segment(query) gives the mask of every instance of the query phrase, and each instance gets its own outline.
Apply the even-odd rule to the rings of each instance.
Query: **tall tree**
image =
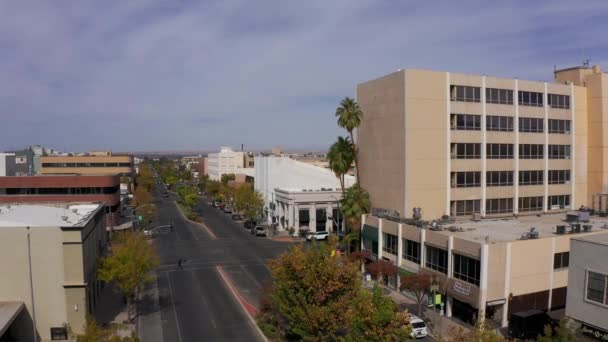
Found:
[[[349,227],[349,232],[345,238],[345,242],[350,246],[353,241],[360,241],[360,235],[361,231],[360,227],[362,215],[369,213],[371,205],[369,194],[357,184],[354,184],[346,190],[340,202],[342,212],[347,220],[347,227]],[[356,249],[359,249],[358,243]]]
[[[350,141],[348,137],[338,137],[338,139],[330,148],[327,155],[327,158],[329,162],[329,167],[334,173],[340,182],[342,193],[345,191],[345,176],[348,172],[354,160],[354,150],[352,142]]]
[[[263,207],[263,199],[262,195],[258,192],[254,190],[252,184],[246,183],[237,188],[234,194],[234,206],[237,211],[242,213],[246,220],[254,221],[261,215]]]
[[[356,175],[357,177],[357,184],[359,184],[359,169],[357,152],[358,151],[353,132],[361,123],[363,114],[357,102],[353,98],[346,97],[341,101],[340,105],[336,110],[335,116],[338,118],[337,122],[339,126],[345,128],[349,134],[352,143]]]
[[[400,283],[400,290],[407,290],[413,292],[416,297],[417,309],[417,315],[421,316],[422,312],[422,307],[424,296],[429,290],[432,283],[431,275],[426,273],[418,273],[416,274],[402,275]]]
[[[141,232],[124,232],[114,235],[110,256],[101,259],[100,267],[98,270],[98,278],[103,281],[108,282],[115,281],[120,291],[127,297],[128,311],[128,317],[131,318],[132,306],[132,300],[136,295],[140,287],[145,283],[151,280],[149,274],[158,264],[158,259],[153,249]]]

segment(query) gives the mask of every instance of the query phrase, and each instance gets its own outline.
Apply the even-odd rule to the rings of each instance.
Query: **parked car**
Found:
[[[255,235],[258,236],[266,236],[266,231],[264,227],[262,226],[256,226],[255,229]]]
[[[232,209],[229,207],[224,207],[223,212],[227,214],[231,214],[232,213]]]
[[[168,194],[169,193],[165,192],[163,193],[163,197],[168,198]]]
[[[326,231],[317,231],[319,232],[314,232],[308,235],[306,238],[308,241],[317,240],[317,241],[322,240],[327,240],[329,236],[329,233]]]
[[[223,203],[219,203],[218,208],[223,211],[225,207],[225,204]]]
[[[410,315],[410,322],[411,330],[410,336],[413,338],[422,338],[427,336],[428,332],[426,324],[423,320],[418,317],[414,315]]]
[[[246,229],[251,229],[255,227],[256,226],[256,222],[249,220],[248,220],[243,223],[243,224]]]
[[[238,214],[234,214],[230,217],[235,221],[239,221],[242,220],[242,216]]]

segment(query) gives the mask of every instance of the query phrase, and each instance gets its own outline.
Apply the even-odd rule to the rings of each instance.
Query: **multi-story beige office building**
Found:
[[[369,191],[375,207],[391,209],[408,218],[415,208],[421,208],[423,219],[434,219],[444,216],[470,216],[477,213],[481,216],[506,215],[530,212],[548,212],[593,204],[592,195],[608,191],[608,143],[604,132],[608,132],[608,74],[602,73],[596,65],[555,71],[556,82],[539,82],[443,72],[416,70],[401,70],[357,86],[357,99],[364,113],[358,133],[361,185]]]
[[[133,156],[127,155],[113,155],[95,153],[91,155],[77,156],[44,156],[40,158],[41,167],[40,168],[40,174],[117,174],[121,176],[131,177],[135,176],[134,160]]]
[[[373,210],[364,220],[362,243],[376,258],[390,260],[406,271],[431,273],[436,276],[445,299],[446,313],[467,319],[488,317],[505,327],[512,312],[530,309],[552,310],[564,307],[567,289],[569,240],[571,236],[604,233],[608,223],[604,217],[607,212],[608,174],[608,76],[597,67],[584,66],[554,71],[555,82],[540,82],[421,70],[401,70],[357,86],[357,99],[364,114],[357,136],[359,151],[360,183],[370,194]],[[603,217],[591,216],[590,222],[578,226],[563,222],[566,212],[582,206],[590,207]],[[437,220],[432,229],[425,222]]]
[[[4,307],[8,310],[0,310],[0,340],[35,341],[67,340],[68,327],[77,334],[83,331],[87,314],[94,315],[99,298],[101,283],[97,281],[96,272],[99,258],[105,250],[107,236],[103,218],[103,205],[94,203],[78,204],[24,204],[0,205],[0,276],[0,308]],[[38,338],[34,340],[34,331]]]

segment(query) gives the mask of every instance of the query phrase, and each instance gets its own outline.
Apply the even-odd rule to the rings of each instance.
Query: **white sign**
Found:
[[[471,289],[470,285],[467,285],[457,281],[454,284],[453,288],[455,292],[457,292],[466,296],[468,296],[470,295]]]

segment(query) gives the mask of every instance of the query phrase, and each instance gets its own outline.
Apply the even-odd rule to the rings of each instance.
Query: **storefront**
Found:
[[[457,318],[462,321],[467,323],[473,325],[477,322],[479,309],[477,303],[478,303],[479,289],[474,285],[455,279],[451,278],[448,280],[447,293],[452,299],[451,312],[452,316]]]

